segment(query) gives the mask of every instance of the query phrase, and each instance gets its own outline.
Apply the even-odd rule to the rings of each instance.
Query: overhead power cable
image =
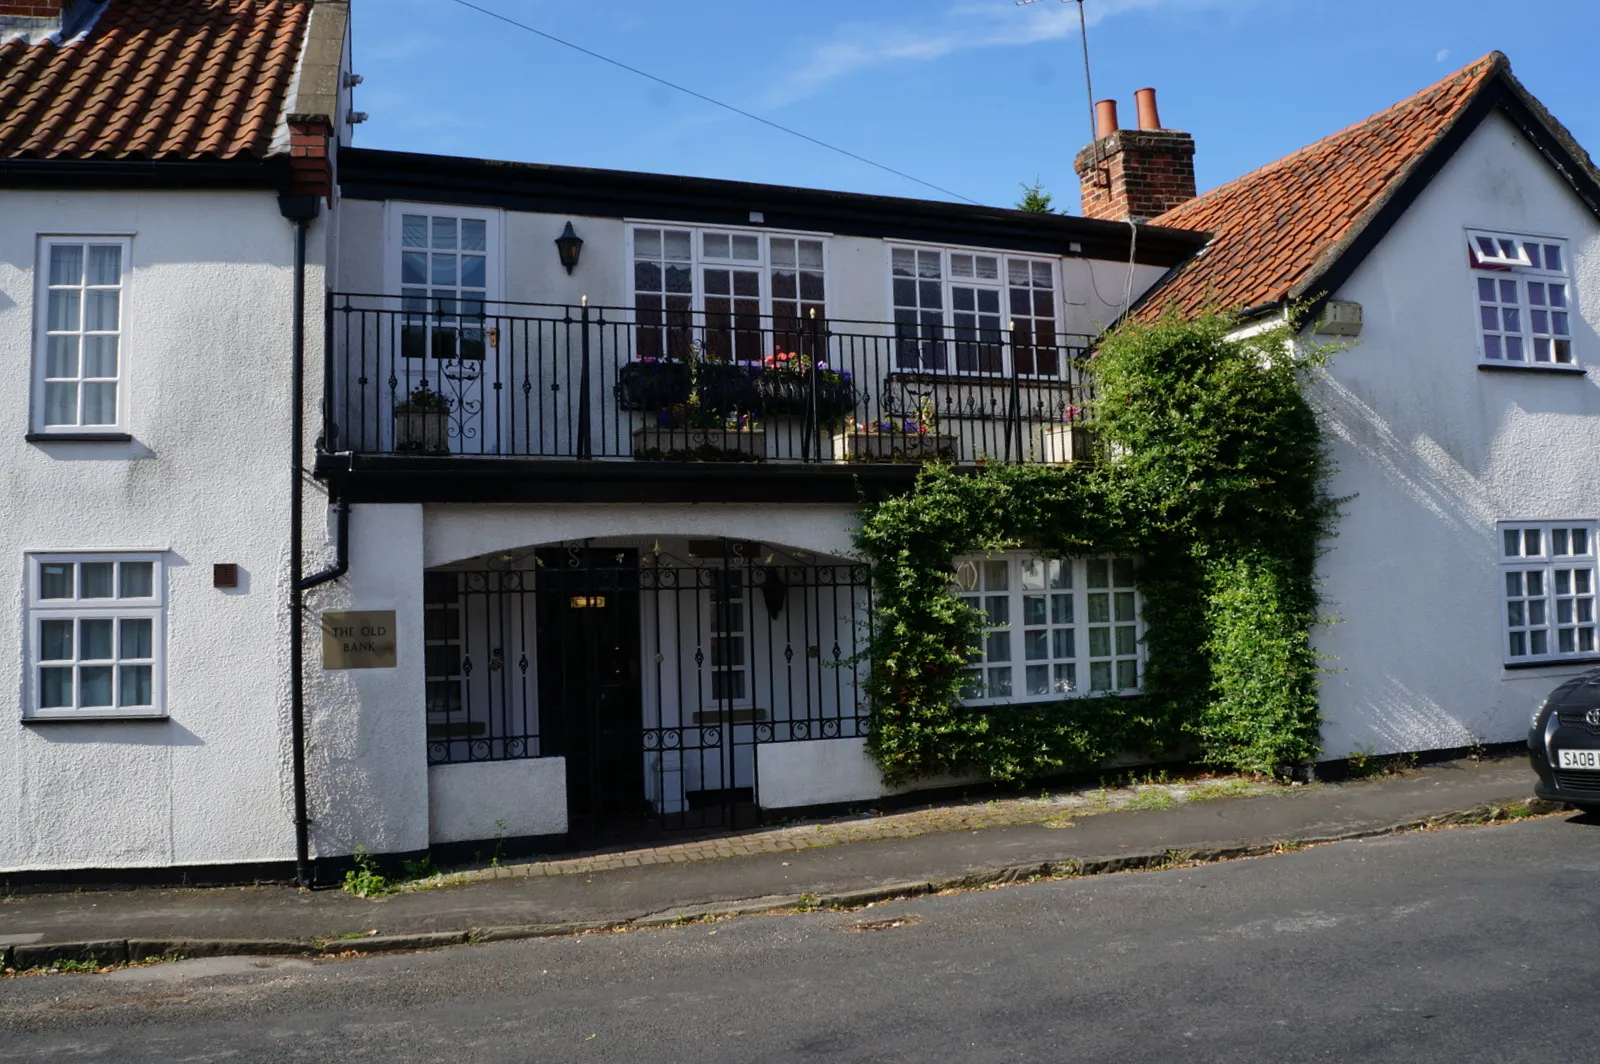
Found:
[[[970,204],[982,206],[980,202],[907,173],[719,100],[567,40],[466,0],[453,0],[457,4],[531,33],[595,59],[744,117],[867,165]]]

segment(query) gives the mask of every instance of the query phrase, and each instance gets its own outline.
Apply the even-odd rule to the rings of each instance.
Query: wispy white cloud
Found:
[[[839,25],[830,38],[809,44],[789,69],[794,72],[760,100],[764,107],[777,108],[803,100],[835,81],[862,70],[895,64],[934,61],[958,52],[987,48],[1024,46],[1078,35],[1077,6],[1046,0],[1020,8],[1011,0],[957,0],[913,24],[858,21]],[[1254,6],[1261,0],[1100,0],[1085,10],[1089,26],[1132,11],[1161,8],[1176,10],[1235,9]]]

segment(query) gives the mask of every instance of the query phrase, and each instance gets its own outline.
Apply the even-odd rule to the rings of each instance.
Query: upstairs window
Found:
[[[402,353],[407,360],[484,360],[486,336],[484,324],[493,276],[493,227],[488,215],[469,216],[458,213],[425,213],[420,209],[402,212],[399,219],[399,265],[402,301]]]
[[[1596,561],[1595,522],[1508,523],[1500,525],[1500,565],[1504,601],[1505,663],[1517,664],[1597,657],[1596,616]]]
[[[1057,270],[1051,260],[965,251],[895,247],[890,250],[893,311],[896,328],[896,363],[900,369],[983,374],[1015,373],[1021,376],[1058,378],[1063,368],[1057,329]]]
[[[30,555],[27,619],[28,692],[24,703],[25,717],[64,718],[119,716],[158,716],[164,713],[163,671],[164,649],[164,574],[159,555]]]
[[[98,238],[50,237],[40,241],[40,346],[35,359],[34,430],[43,433],[80,432],[86,430],[113,431],[123,427],[125,364],[123,345],[128,241]]]
[[[684,358],[691,342],[699,343],[706,358],[722,361],[758,361],[774,352],[801,350],[814,319],[824,318],[826,301],[824,242],[820,239],[718,230],[641,226],[633,228],[633,281],[637,358]]]
[[[1469,230],[1468,246],[1477,306],[1481,361],[1487,365],[1538,367],[1556,369],[1577,367],[1570,331],[1571,289],[1567,249],[1564,241]]]
[[[1140,686],[1142,627],[1132,560],[1103,558],[1074,559],[1009,554],[957,559],[953,589],[964,603],[982,615],[983,633],[970,653],[961,697],[971,705],[1055,700],[1085,694],[1136,693]]]

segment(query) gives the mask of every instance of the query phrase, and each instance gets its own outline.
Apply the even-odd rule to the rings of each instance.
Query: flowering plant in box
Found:
[[[411,389],[405,398],[394,403],[393,412],[396,416],[404,416],[416,414],[446,414],[453,408],[451,400],[433,389],[426,380]]]

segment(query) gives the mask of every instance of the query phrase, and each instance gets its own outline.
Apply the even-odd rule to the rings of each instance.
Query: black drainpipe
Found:
[[[292,318],[292,384],[291,439],[290,556],[291,729],[297,883],[305,889],[312,885],[305,762],[303,596],[308,582],[303,573],[303,545],[304,411],[306,258],[308,229],[321,210],[317,195],[284,192],[279,195],[280,213],[295,224],[294,302]],[[339,536],[339,573],[343,573],[347,544],[347,505],[341,501]]]

